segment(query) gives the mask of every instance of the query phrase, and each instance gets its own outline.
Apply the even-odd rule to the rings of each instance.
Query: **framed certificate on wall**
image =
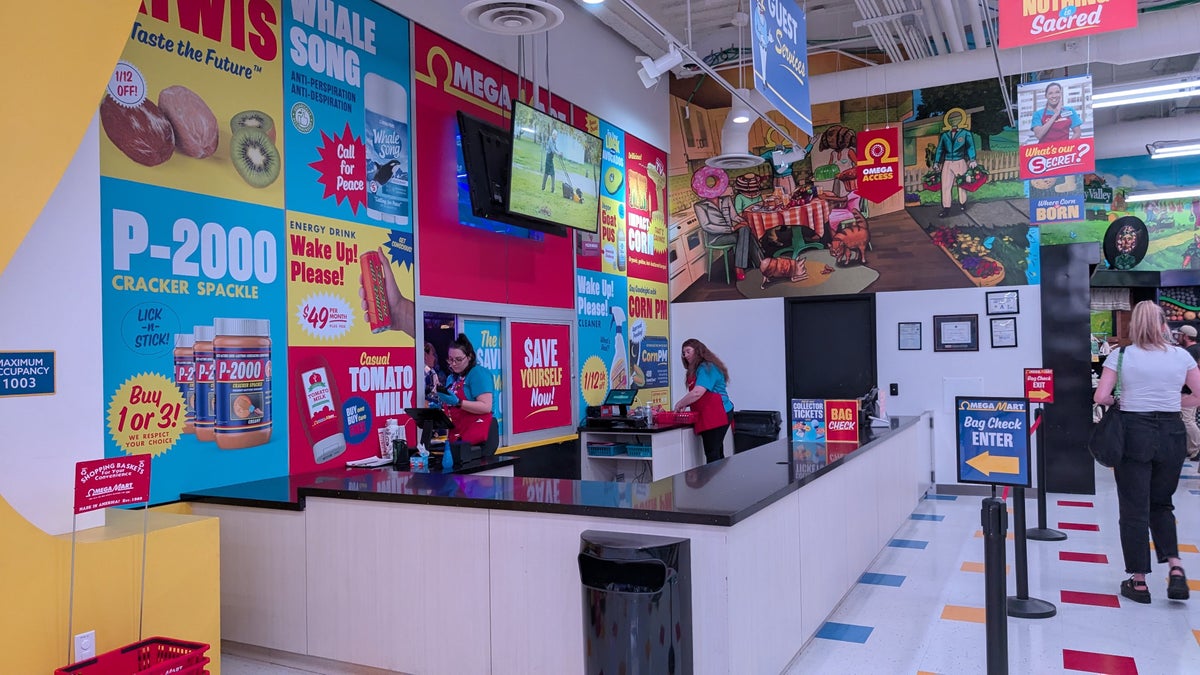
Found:
[[[1008,290],[1004,291],[992,291],[986,293],[987,311],[987,315],[1011,314],[1015,314],[1019,313],[1019,291],[1015,290]]]
[[[1003,348],[1018,347],[1018,342],[1016,324],[1016,317],[1004,317],[990,319],[991,337],[991,348]]]
[[[934,347],[934,352],[963,351],[978,351],[978,315],[939,315],[933,317]]]
[[[921,322],[898,322],[898,350],[922,350],[922,326]]]

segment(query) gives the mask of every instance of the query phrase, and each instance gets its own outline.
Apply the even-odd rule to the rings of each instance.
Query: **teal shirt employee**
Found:
[[[724,457],[724,439],[731,424],[733,407],[726,390],[729,378],[728,371],[722,361],[699,340],[690,338],[684,341],[681,351],[681,361],[687,371],[685,381],[688,391],[674,406],[675,411],[689,409],[697,415],[692,429],[700,437],[707,462],[711,463]]]
[[[460,440],[474,445],[483,444],[487,440],[493,421],[494,377],[490,370],[478,364],[475,351],[468,338],[462,333],[449,345],[447,362],[450,372],[445,387],[438,390],[437,399],[454,425],[450,433],[450,440]]]
[[[704,362],[697,368],[695,386],[703,388],[720,396],[724,409],[727,413],[733,411],[733,405],[727,393],[727,383],[726,378],[716,366],[709,362]]]

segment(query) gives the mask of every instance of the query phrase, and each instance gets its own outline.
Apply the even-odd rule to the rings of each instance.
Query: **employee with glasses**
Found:
[[[478,364],[473,346],[464,334],[459,334],[449,347],[447,361],[450,371],[445,385],[437,388],[437,397],[442,408],[454,424],[448,440],[461,441],[475,445],[486,442],[493,418],[494,376],[490,370]]]

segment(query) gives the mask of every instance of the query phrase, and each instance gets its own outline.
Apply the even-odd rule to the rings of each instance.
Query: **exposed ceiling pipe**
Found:
[[[979,5],[978,0],[966,0],[966,13],[972,27],[974,40],[976,49],[983,49],[988,46],[987,37],[984,31],[983,23],[983,19]]]
[[[965,52],[965,42],[963,38],[961,25],[957,20],[955,9],[953,5],[953,0],[936,0],[935,7],[939,14],[949,45],[951,52]]]
[[[929,36],[931,37],[930,43],[934,55],[946,53],[946,47],[945,42],[941,39],[942,30],[937,13],[934,9],[933,0],[920,0],[920,4],[924,10],[923,16]]]
[[[1192,4],[1172,9],[1140,14],[1138,28],[1090,36],[1092,49],[1066,52],[1060,42],[999,51],[1002,74],[1019,74],[1088,63],[1088,54],[1103,54],[1106,61],[1122,64],[1196,53],[1197,48],[1193,31],[1179,30],[1179,26],[1200,25],[1200,4]],[[813,76],[810,84],[811,102],[817,104],[997,77],[995,58],[989,50],[973,50],[965,53],[942,55],[928,59],[908,61]],[[874,73],[868,81],[865,70]]]
[[[909,59],[919,59],[925,56],[919,47],[919,43],[905,25],[903,20],[907,16],[911,16],[901,0],[883,0],[885,7],[893,17],[892,22],[893,29],[903,45]],[[913,16],[910,20],[915,19]]]
[[[864,21],[859,24],[865,26],[874,38],[878,47],[886,52],[892,62],[905,61],[904,57],[891,38],[878,22],[871,20],[879,17],[879,11],[875,8],[873,0],[854,0]]]

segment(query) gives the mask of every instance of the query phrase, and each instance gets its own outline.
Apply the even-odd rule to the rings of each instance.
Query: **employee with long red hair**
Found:
[[[689,408],[698,415],[693,429],[701,439],[707,462],[711,463],[724,457],[724,439],[732,420],[733,405],[729,398],[726,390],[729,379],[728,370],[721,360],[699,340],[692,338],[684,341],[681,352],[681,359],[686,372],[686,384],[689,390],[674,406],[675,412]]]

